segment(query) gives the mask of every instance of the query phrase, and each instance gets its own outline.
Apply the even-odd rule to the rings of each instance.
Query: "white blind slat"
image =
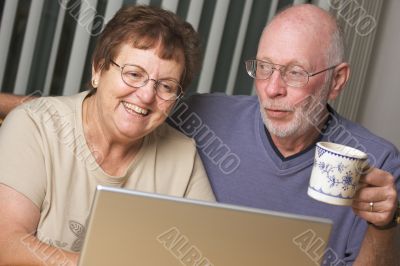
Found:
[[[211,86],[212,81],[219,50],[222,37],[222,34],[224,27],[229,6],[229,0],[219,0],[216,5],[211,26],[211,29],[207,45],[204,61],[197,91],[200,93],[205,93],[210,92]]]
[[[179,1],[180,0],[163,0],[161,6],[162,8],[173,12],[176,13],[178,7]]]
[[[320,7],[328,11],[329,9],[330,4],[329,1],[331,0],[313,0],[312,3],[319,6]]]
[[[29,77],[30,71],[32,64],[32,60],[34,52],[36,40],[38,32],[42,10],[43,8],[44,0],[32,0],[31,6],[28,19],[26,32],[25,33],[21,55],[19,64],[18,69],[14,93],[19,94],[25,94]]]
[[[112,1],[108,1],[106,10],[104,18],[104,25],[108,23],[108,22],[115,14],[121,7],[123,3],[123,0],[114,0]]]
[[[239,67],[243,62],[240,61],[241,56],[244,44],[250,16],[251,12],[251,8],[254,0],[247,0],[245,3],[244,9],[241,21],[235,48],[228,79],[226,91],[226,94],[231,95],[233,94],[237,74]]]
[[[71,52],[70,60],[68,65],[68,69],[65,82],[63,91],[63,95],[71,95],[79,92],[81,83],[82,76],[84,71],[84,67],[91,35],[91,30],[93,22],[94,17],[96,14],[95,8],[97,4],[97,0],[87,0],[82,2],[80,9],[74,40]]]
[[[4,83],[3,82],[4,75],[6,64],[9,49],[12,33],[14,23],[18,4],[18,1],[12,0],[7,0],[4,7],[1,23],[0,32],[0,84]]]
[[[306,0],[294,0],[293,3],[294,5],[299,4],[303,4],[309,2]]]
[[[272,18],[273,18],[276,13],[278,6],[279,0],[273,0],[271,3],[268,16],[267,21],[266,25]]]
[[[149,5],[151,1],[149,0],[137,0],[136,4],[139,5]]]
[[[65,8],[60,6],[59,13],[58,12],[57,22],[53,39],[53,44],[51,50],[48,66],[46,74],[46,78],[43,93],[44,97],[50,94],[51,84],[53,77],[54,70],[57,56],[58,48],[59,48],[62,30],[66,10]]]
[[[186,20],[192,25],[195,30],[198,30],[199,23],[201,18],[201,14],[204,2],[204,0],[199,0],[195,1],[191,1],[190,4],[188,11],[187,18]]]

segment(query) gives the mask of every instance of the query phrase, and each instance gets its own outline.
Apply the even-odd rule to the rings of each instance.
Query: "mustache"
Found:
[[[262,105],[263,108],[266,109],[278,110],[283,111],[294,111],[295,109],[296,108],[287,103],[279,102],[273,102],[267,101],[269,102],[263,102]]]
[[[265,109],[270,109],[284,111],[290,111],[292,112],[299,108],[301,108],[305,105],[308,104],[313,97],[311,95],[307,95],[305,96],[294,103],[290,104],[286,102],[283,102],[279,100],[267,100],[261,103],[261,106]]]

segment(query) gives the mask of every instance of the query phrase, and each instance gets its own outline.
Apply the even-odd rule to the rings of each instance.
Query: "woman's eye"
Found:
[[[126,75],[131,79],[141,79],[143,76],[141,73],[137,72],[127,72]]]

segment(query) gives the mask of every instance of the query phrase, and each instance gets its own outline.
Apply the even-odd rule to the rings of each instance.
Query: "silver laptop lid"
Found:
[[[89,266],[116,265],[165,266],[180,265],[213,266],[304,265],[316,265],[321,258],[328,240],[332,222],[325,219],[288,214],[192,200],[113,188],[98,186],[89,219],[88,229],[82,251],[79,265]]]

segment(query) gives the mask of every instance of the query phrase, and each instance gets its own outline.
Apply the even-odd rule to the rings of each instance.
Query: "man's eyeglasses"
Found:
[[[121,77],[125,84],[131,87],[135,88],[139,88],[145,86],[150,80],[154,81],[154,87],[157,96],[164,100],[168,101],[172,101],[177,99],[182,96],[183,92],[181,85],[176,81],[172,79],[159,79],[161,80],[150,79],[148,73],[144,69],[139,66],[130,64],[126,64],[121,66],[112,60],[111,59],[111,63],[121,69]]]
[[[288,86],[295,87],[301,87],[305,86],[308,82],[310,77],[314,76],[329,70],[334,69],[337,65],[332,66],[317,72],[309,73],[301,67],[296,65],[290,65],[286,66],[272,63],[256,59],[248,60],[245,62],[246,68],[248,75],[255,79],[262,79],[264,80],[269,79],[272,74],[275,70],[278,70],[283,80]]]

